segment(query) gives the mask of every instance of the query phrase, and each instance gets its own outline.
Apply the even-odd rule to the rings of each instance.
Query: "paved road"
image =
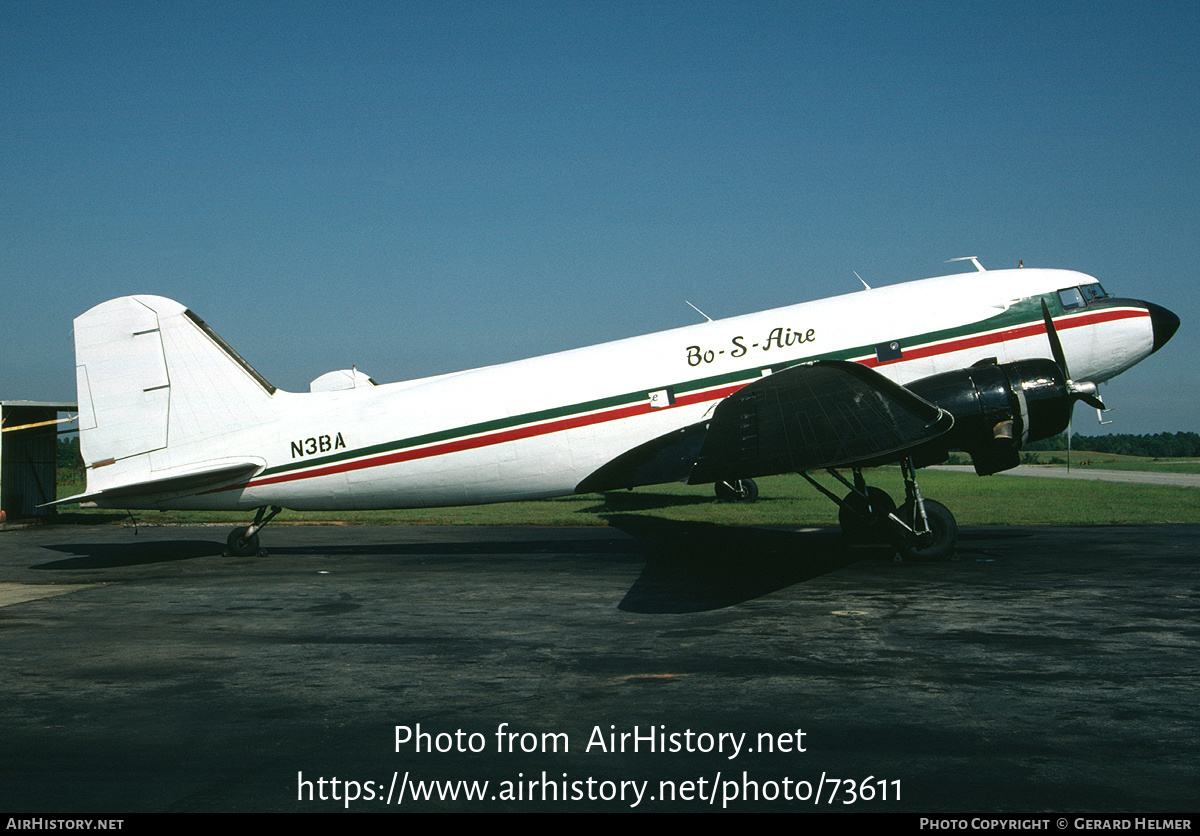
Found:
[[[1188,474],[1114,470],[1088,467],[1072,467],[1069,471],[1064,467],[1037,465],[1021,465],[996,475],[1026,476],[1046,478],[1064,478],[1160,485],[1182,487],[1200,487],[1200,474]],[[973,466],[954,465],[938,465],[926,469],[975,473]]]
[[[955,813],[1195,811],[1199,809],[1200,525],[1105,527],[963,527],[957,562],[898,565],[880,551],[847,548],[832,529],[785,531],[675,523],[640,516],[613,520],[621,528],[268,527],[266,557],[222,557],[223,528],[50,527],[0,533],[0,812],[33,814],[333,810],[349,809],[378,811],[404,786],[403,810],[857,810]],[[481,801],[413,800],[418,781],[489,781]],[[845,780],[869,781],[854,805]]]

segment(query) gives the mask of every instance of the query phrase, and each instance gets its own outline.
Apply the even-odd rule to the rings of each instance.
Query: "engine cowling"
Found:
[[[965,450],[971,457],[977,473],[987,475],[1014,467],[1020,462],[1019,452],[1024,444],[1054,436],[1067,428],[1073,403],[1065,375],[1057,363],[1048,359],[1031,359],[1003,364],[987,361],[968,368],[927,377],[907,384],[908,389],[952,414],[955,420],[953,429],[938,440],[940,448]]]

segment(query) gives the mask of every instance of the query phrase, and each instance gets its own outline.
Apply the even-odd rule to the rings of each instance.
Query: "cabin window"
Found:
[[[1109,297],[1100,283],[1093,284],[1085,285],[1080,288],[1088,302]]]

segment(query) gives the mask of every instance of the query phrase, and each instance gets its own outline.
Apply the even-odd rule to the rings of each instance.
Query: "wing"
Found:
[[[685,480],[693,484],[830,467],[868,466],[894,461],[947,433],[955,423],[952,415],[865,366],[843,361],[818,361],[771,374],[740,389],[717,405],[711,420],[686,427],[631,450],[597,470],[576,487],[582,493]]]

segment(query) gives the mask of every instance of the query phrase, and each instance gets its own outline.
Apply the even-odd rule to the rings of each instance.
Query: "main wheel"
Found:
[[[847,495],[839,509],[839,523],[847,537],[859,541],[886,540],[886,522],[889,514],[896,510],[895,502],[885,490],[872,486],[867,488],[867,498],[855,490]]]
[[[714,486],[715,494],[718,500],[723,502],[752,503],[758,499],[758,487],[753,479],[746,478],[738,480],[724,480],[716,482]]]
[[[930,531],[929,535],[918,540],[911,533],[901,530],[897,532],[896,548],[902,557],[917,560],[943,560],[948,558],[954,553],[957,540],[957,526],[953,514],[943,504],[930,500],[924,500],[924,506]],[[917,509],[914,502],[908,501],[897,511],[897,516],[915,530]]]
[[[257,533],[246,537],[249,527],[240,527],[233,530],[227,538],[227,550],[230,555],[244,557],[257,555],[259,551],[259,539]]]

